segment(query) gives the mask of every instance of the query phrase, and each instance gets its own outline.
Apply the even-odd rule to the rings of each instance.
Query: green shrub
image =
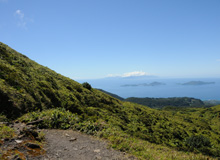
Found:
[[[81,123],[75,124],[74,127],[76,130],[80,130],[82,132],[92,135],[96,135],[97,133],[102,131],[106,129],[108,125],[107,124],[104,120],[98,119],[98,120],[94,122],[92,121],[85,121]]]
[[[25,115],[18,119],[21,121],[25,122],[29,122],[37,120],[42,119],[42,121],[36,125],[40,128],[49,128],[66,129],[70,128],[78,121],[78,117],[77,115],[70,112],[62,108],[57,108],[59,109],[52,109],[46,110],[42,112],[31,112]]]
[[[185,143],[188,148],[189,151],[197,151],[202,152],[206,154],[211,155],[209,154],[213,155],[211,149],[211,143],[209,139],[209,138],[206,137],[202,135],[194,135],[192,136],[188,138],[187,138]]]
[[[89,90],[93,89],[92,88],[91,86],[88,82],[84,82],[82,85],[83,87]]]
[[[1,114],[0,115],[0,122],[7,122],[8,120],[6,116]]]
[[[6,138],[13,138],[15,135],[15,131],[11,128],[3,124],[0,124],[0,140]]]

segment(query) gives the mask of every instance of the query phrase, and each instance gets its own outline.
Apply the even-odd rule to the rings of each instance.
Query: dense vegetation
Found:
[[[126,99],[125,100],[125,101],[134,102],[132,103],[137,103],[139,104],[148,106],[152,108],[160,108],[172,106],[175,107],[203,107],[206,105],[201,100],[193,98],[183,97],[164,98],[141,98],[131,97]]]
[[[58,107],[62,107],[67,109],[74,113],[83,114],[88,107],[94,107],[98,108],[110,105],[119,105],[121,102],[109,96],[105,95],[100,91],[89,88],[89,85],[85,83],[84,86],[49,69],[40,65],[21,54],[10,48],[2,43],[0,43],[0,95],[1,113],[5,114],[9,118],[14,118],[19,116],[25,113],[36,110],[41,110]]]
[[[157,110],[144,106],[128,102],[123,102],[93,88],[87,82],[82,85],[51,70],[36,63],[2,43],[0,43],[0,102],[1,108],[0,112],[2,119],[8,118],[11,119],[19,118],[21,122],[28,122],[41,119],[42,120],[37,126],[41,128],[58,128],[65,129],[70,128],[108,139],[111,143],[112,147],[133,154],[142,159],[207,159],[207,156],[217,157],[220,156],[220,106],[217,106],[205,109],[199,108],[188,108],[172,110]]]
[[[106,91],[101,89],[97,89],[113,97],[122,101],[126,101],[135,103],[147,106],[151,108],[160,109],[172,109],[176,110],[179,107],[185,108],[186,107],[193,107],[198,108],[215,106],[220,104],[220,102],[215,100],[203,101],[202,101],[199,99],[192,98],[186,97],[182,97],[164,98],[147,98],[149,97],[144,98],[130,97],[125,99],[117,95]]]

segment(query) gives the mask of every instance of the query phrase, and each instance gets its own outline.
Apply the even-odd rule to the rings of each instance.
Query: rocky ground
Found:
[[[127,154],[116,151],[110,148],[108,148],[108,144],[107,142],[98,140],[91,136],[86,135],[81,133],[70,130],[44,130],[46,141],[47,143],[45,147],[46,151],[46,155],[41,159],[47,159],[54,160],[52,159],[67,160],[120,160],[125,160],[130,159],[130,160],[134,159],[134,157],[126,155]]]
[[[27,125],[23,123],[17,123],[6,123],[6,125],[15,130],[15,134],[13,138],[9,139],[8,138],[0,140],[0,159],[7,160],[22,160],[31,159],[36,156],[40,155],[45,154],[45,150],[43,147],[42,139],[43,141],[43,136],[41,138],[42,133],[41,131],[36,129],[35,126],[31,125]]]
[[[16,136],[12,139],[2,139],[0,145],[0,151],[2,151],[2,159],[9,160],[133,160],[137,158],[128,155],[125,153],[120,152],[112,149],[108,147],[108,143],[102,140],[97,139],[94,137],[87,135],[71,130],[46,130],[48,129],[38,130],[31,125],[32,124],[27,125],[23,123],[8,124],[16,130]],[[41,134],[44,133],[45,140],[42,143],[41,138]]]

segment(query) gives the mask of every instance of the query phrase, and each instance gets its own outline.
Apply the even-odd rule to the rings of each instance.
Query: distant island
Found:
[[[189,81],[191,82],[183,83],[178,83],[181,85],[194,85],[194,86],[198,85],[202,85],[215,84],[215,82],[210,82],[196,81]]]
[[[135,84],[129,84],[121,85],[121,87],[131,87],[144,86],[154,86],[167,85],[165,83],[157,82],[151,82],[153,83],[149,83]]]

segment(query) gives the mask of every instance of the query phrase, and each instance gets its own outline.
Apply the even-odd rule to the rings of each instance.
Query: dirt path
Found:
[[[69,130],[42,130],[45,134],[46,142],[47,143],[45,147],[46,153],[47,154],[43,157],[39,158],[36,159],[49,160],[132,160],[136,159],[132,156],[129,156],[121,152],[113,150],[113,149],[106,147],[108,146],[107,142],[98,140],[91,136],[80,133],[75,131]]]
[[[49,129],[38,130],[35,126],[17,122],[19,123],[12,123],[7,125],[15,130],[16,134],[15,138],[9,139],[4,139],[0,140],[0,159],[7,160],[136,160],[136,158],[108,147],[108,143],[103,140],[99,140],[96,138],[76,131],[70,130],[47,130]],[[38,138],[40,132],[45,132],[45,145],[39,144]]]

